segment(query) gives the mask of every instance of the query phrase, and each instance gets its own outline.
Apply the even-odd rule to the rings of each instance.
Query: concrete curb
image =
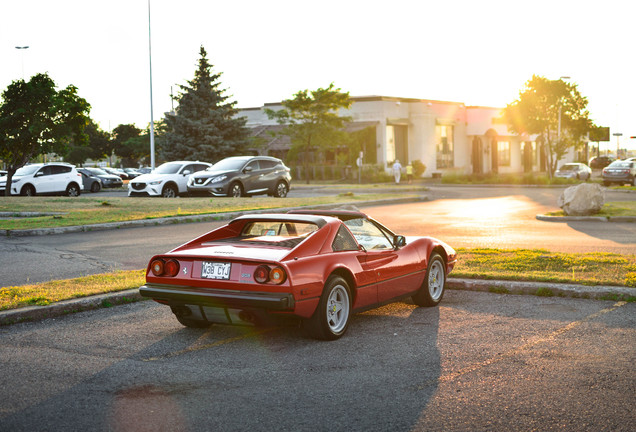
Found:
[[[507,294],[551,296],[592,299],[605,299],[618,300],[623,299],[636,298],[636,288],[632,288],[613,286],[588,286],[586,285],[542,282],[506,281],[498,280],[485,280],[454,278],[449,278],[446,284],[446,288],[451,289],[489,292]]]
[[[448,278],[446,285],[446,289],[486,292],[504,294],[551,296],[589,299],[610,300],[616,301],[636,298],[636,289],[632,288],[609,286],[591,286],[542,282],[529,282]],[[0,326],[13,324],[28,321],[36,321],[99,308],[145,300],[139,293],[137,288],[128,290],[57,302],[46,306],[34,306],[4,311],[0,311]]]
[[[429,200],[429,196],[419,196],[421,197],[396,198],[335,204],[324,204],[312,206],[274,208],[261,210],[249,210],[221,213],[172,217],[126,221],[122,222],[51,228],[31,229],[0,230],[0,235],[16,237],[48,235],[70,233],[108,230],[133,227],[154,226],[173,224],[228,220],[246,214],[272,213],[273,212],[283,213],[291,210],[304,209],[326,209],[348,205],[363,207],[379,205],[389,205],[425,201]]]
[[[540,215],[536,215],[536,219],[538,220],[550,222],[561,222],[582,221],[605,222],[636,222],[636,216],[558,216]]]

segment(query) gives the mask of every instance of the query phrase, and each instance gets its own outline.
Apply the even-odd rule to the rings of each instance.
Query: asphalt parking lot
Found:
[[[631,303],[448,291],[439,308],[418,308],[410,303],[397,303],[356,315],[346,336],[335,342],[319,342],[307,338],[295,327],[257,329],[219,326],[197,330],[182,327],[165,306],[148,301],[0,328],[0,380],[3,390],[0,431],[64,430],[109,430],[268,431],[272,430],[397,431],[533,430],[630,431],[636,419],[632,402],[636,389],[635,359],[636,305]]]

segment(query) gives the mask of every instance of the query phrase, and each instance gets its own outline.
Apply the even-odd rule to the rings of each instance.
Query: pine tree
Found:
[[[236,118],[235,102],[228,102],[229,97],[224,95],[225,89],[221,88],[220,78],[222,73],[211,73],[213,66],[209,63],[205,49],[201,45],[200,52],[200,57],[194,79],[186,85],[181,85],[181,94],[177,96],[178,106],[174,115],[168,114],[166,120],[168,130],[161,155],[164,160],[197,160],[215,163],[223,158],[243,153],[248,143],[248,130],[245,126],[246,121],[244,117]]]

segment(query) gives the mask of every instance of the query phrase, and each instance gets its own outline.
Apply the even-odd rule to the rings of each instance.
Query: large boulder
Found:
[[[583,183],[578,185],[569,187],[560,195],[557,202],[560,208],[564,211],[566,215],[579,216],[593,215],[599,212],[603,206],[605,201],[605,193],[603,188],[598,184]]]

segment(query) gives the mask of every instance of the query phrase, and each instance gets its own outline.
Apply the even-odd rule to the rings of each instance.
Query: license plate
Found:
[[[211,262],[202,262],[202,266],[201,275],[202,278],[230,280],[231,263]]]

